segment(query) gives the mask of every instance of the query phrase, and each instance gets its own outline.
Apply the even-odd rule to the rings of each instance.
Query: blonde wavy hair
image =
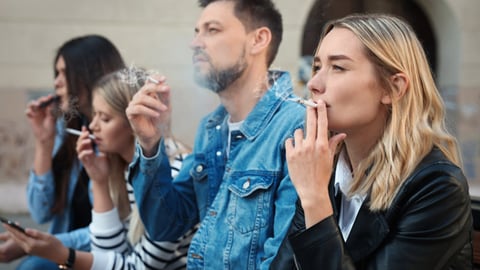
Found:
[[[354,14],[328,23],[324,29],[320,42],[334,28],[344,28],[353,32],[363,45],[365,54],[375,67],[378,80],[381,84],[390,94],[392,98],[392,104],[387,107],[389,113],[385,126],[384,133],[365,159],[354,170],[354,177],[350,191],[350,195],[357,193],[370,194],[370,207],[371,211],[385,210],[390,206],[401,185],[414,170],[421,160],[435,147],[439,148],[452,162],[461,167],[461,161],[456,140],[446,129],[445,120],[445,110],[443,101],[436,86],[423,48],[411,26],[401,19],[389,15],[379,14]],[[399,95],[396,88],[391,85],[389,78],[396,73],[403,73],[408,79],[409,83],[404,95]]]
[[[139,215],[138,209],[134,206],[131,208],[126,187],[125,176],[125,171],[130,161],[126,161],[115,153],[106,153],[109,161],[111,172],[109,178],[110,195],[115,206],[118,209],[121,220],[125,220],[130,219],[128,233],[129,242],[133,245],[137,243],[145,231],[144,226]],[[105,101],[113,110],[124,118],[125,124],[125,128],[131,130],[125,111],[134,94],[141,88],[145,82],[144,78],[139,77],[132,81],[131,78],[125,78],[125,70],[121,70],[107,75],[97,82],[94,93],[102,97]],[[192,150],[172,137],[170,129],[170,122],[163,132],[167,135],[166,141],[175,145],[175,149],[167,153],[171,161],[175,156],[189,153]],[[135,139],[132,132],[131,147],[135,147]],[[141,72],[138,68],[135,72]]]

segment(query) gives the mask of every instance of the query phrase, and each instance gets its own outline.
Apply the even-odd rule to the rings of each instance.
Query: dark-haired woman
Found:
[[[77,138],[65,132],[66,128],[71,128],[80,130],[82,126],[87,126],[92,114],[91,103],[93,86],[98,79],[106,74],[124,67],[124,62],[117,48],[107,38],[97,35],[88,35],[71,39],[64,43],[58,50],[54,59],[55,86],[55,95],[44,96],[32,101],[27,105],[26,114],[34,135],[35,147],[33,167],[30,173],[27,191],[28,205],[32,219],[38,223],[51,222],[49,231],[62,241],[65,246],[81,250],[90,250],[90,241],[88,227],[91,220],[91,205],[88,187],[88,178],[77,157],[75,147]],[[57,265],[44,259],[32,256],[21,262],[18,269],[58,269]],[[10,244],[12,249],[16,249],[16,259],[24,254],[12,241],[8,240],[4,244]],[[43,106],[52,99],[56,101]]]

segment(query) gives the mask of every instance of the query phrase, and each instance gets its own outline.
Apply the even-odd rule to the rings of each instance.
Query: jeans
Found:
[[[28,256],[20,262],[16,269],[17,270],[57,270],[59,269],[57,264],[53,262],[43,258],[34,256]]]

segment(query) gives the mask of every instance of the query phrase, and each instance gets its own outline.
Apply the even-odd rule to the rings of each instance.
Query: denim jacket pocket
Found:
[[[238,177],[232,174],[231,182],[228,187],[231,193],[230,201],[228,207],[227,219],[229,224],[236,230],[242,233],[248,233],[252,231],[257,231],[266,226],[273,215],[273,210],[270,209],[270,205],[272,200],[272,186],[275,180],[275,174],[268,172],[255,172],[255,174],[243,172],[244,173],[237,173]]]

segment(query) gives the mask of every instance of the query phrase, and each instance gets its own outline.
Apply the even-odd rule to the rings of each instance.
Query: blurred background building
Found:
[[[0,0],[0,213],[26,213],[25,186],[33,155],[32,137],[24,114],[25,106],[29,99],[53,91],[53,59],[56,49],[65,41],[73,37],[86,34],[101,34],[110,39],[120,50],[127,64],[158,70],[167,76],[173,94],[173,130],[177,137],[191,146],[199,118],[211,111],[218,103],[216,95],[196,86],[192,79],[190,41],[194,34],[193,27],[200,11],[196,1],[178,0],[146,0],[132,1],[122,0],[82,1],[48,0]],[[471,196],[480,196],[480,55],[478,51],[480,47],[480,0],[274,0],[284,19],[284,39],[273,67],[290,71],[295,79],[298,95],[306,95],[304,84],[310,75],[310,57],[314,52],[323,24],[327,20],[355,12],[379,12],[396,14],[408,20],[417,32],[426,49],[439,88],[448,108],[448,125],[460,142],[466,174],[471,184]]]

